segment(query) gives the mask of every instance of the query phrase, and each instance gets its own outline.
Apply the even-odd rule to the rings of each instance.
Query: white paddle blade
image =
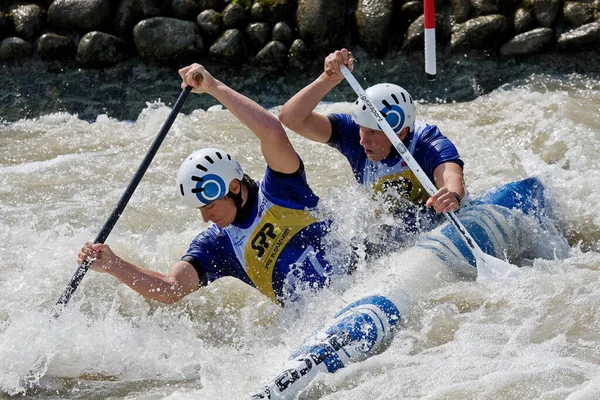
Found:
[[[520,271],[518,267],[508,262],[482,252],[481,252],[476,256],[477,270],[477,280],[498,281],[512,277],[516,277],[519,275]]]

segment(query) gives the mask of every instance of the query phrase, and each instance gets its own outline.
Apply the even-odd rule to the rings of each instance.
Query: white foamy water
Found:
[[[391,253],[380,260],[360,263],[356,275],[291,308],[281,309],[253,289],[231,279],[224,279],[191,295],[176,305],[166,306],[147,301],[111,276],[89,271],[58,320],[49,315],[76,269],[76,254],[84,242],[97,236],[171,110],[162,103],[150,103],[135,122],[120,122],[101,115],[93,124],[64,113],[0,125],[0,398],[24,393],[23,379],[32,368],[43,377],[27,395],[40,398],[73,399],[244,399],[277,374],[290,356],[320,324],[347,304],[342,288],[366,275],[371,276],[418,260],[403,259],[401,253]],[[600,83],[578,75],[559,79],[536,76],[521,85],[503,88],[468,103],[420,105],[419,118],[438,125],[456,144],[464,160],[467,185],[472,193],[535,174],[545,184],[555,224],[573,248],[564,260],[530,260],[517,278],[499,282],[450,281],[429,293],[421,293],[386,352],[332,374],[319,376],[300,399],[591,399],[600,398],[600,201],[597,192],[600,185]],[[173,181],[182,158],[199,147],[216,146],[232,151],[251,176],[259,179],[265,168],[254,136],[226,111],[216,109],[179,116],[107,241],[119,256],[162,273],[181,257],[199,230],[205,227],[198,213],[185,207],[178,198]],[[347,163],[335,150],[292,135],[292,141],[305,162],[309,180],[327,212],[338,218],[341,238],[366,236],[374,217],[369,201],[354,181]],[[350,103],[322,104],[319,112],[348,112]]]

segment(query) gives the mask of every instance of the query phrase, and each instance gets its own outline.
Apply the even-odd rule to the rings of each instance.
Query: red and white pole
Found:
[[[424,0],[423,4],[424,6],[424,27],[425,49],[425,69],[427,80],[436,80],[436,54],[435,31],[435,0]]]

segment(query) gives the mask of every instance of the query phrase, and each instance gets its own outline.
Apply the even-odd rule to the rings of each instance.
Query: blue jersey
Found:
[[[254,205],[249,217],[242,223],[235,222],[224,228],[220,228],[214,224],[202,232],[193,240],[184,259],[193,258],[192,263],[203,280],[199,284],[204,285],[224,276],[231,276],[259,289],[262,293],[279,302],[295,298],[295,291],[306,288],[319,288],[326,284],[331,275],[346,272],[345,267],[348,263],[348,259],[331,262],[326,258],[323,239],[330,229],[331,221],[318,219],[311,215],[319,200],[309,187],[302,166],[300,173],[287,175],[275,172],[267,167],[264,179],[258,183],[258,191],[254,193]]]
[[[348,159],[357,182],[364,185],[370,186],[377,192],[384,192],[392,188],[403,197],[416,204],[424,204],[429,196],[423,187],[402,158],[394,149],[389,157],[378,162],[369,160],[360,142],[359,126],[352,119],[350,115],[344,114],[332,114],[328,117],[332,125],[332,135],[328,144],[336,148]],[[416,121],[413,131],[409,133],[403,142],[411,154],[430,180],[434,181],[434,171],[436,167],[445,162],[454,162],[462,167],[463,163],[454,144],[442,134],[436,126],[426,124],[420,121]]]
[[[370,188],[376,196],[382,196],[385,203],[390,209],[395,219],[403,222],[380,226],[379,239],[371,238],[366,241],[368,254],[386,253],[397,249],[393,246],[401,246],[410,235],[432,229],[443,221],[443,215],[437,213],[431,208],[424,207],[429,195],[397,151],[393,149],[388,157],[378,162],[369,160],[360,142],[360,128],[348,114],[329,114],[333,134],[327,144],[336,148],[348,159],[357,182]],[[454,144],[442,134],[436,126],[416,121],[413,131],[408,134],[403,143],[430,180],[434,182],[434,169],[444,162],[453,162],[463,167],[463,163]]]

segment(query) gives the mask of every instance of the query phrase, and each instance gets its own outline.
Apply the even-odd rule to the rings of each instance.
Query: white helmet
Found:
[[[177,182],[180,196],[187,205],[194,208],[202,207],[224,197],[229,191],[229,185],[233,179],[242,180],[244,175],[241,167],[237,161],[225,151],[215,148],[205,148],[194,152],[185,159],[180,168],[177,175]]]
[[[416,117],[416,109],[412,98],[408,92],[398,85],[386,83],[381,83],[368,88],[365,92],[374,105],[384,117],[396,134],[408,126],[411,132],[413,130]],[[359,98],[355,103],[352,113],[353,120],[359,125],[371,129],[378,130],[382,130],[363,101]]]

